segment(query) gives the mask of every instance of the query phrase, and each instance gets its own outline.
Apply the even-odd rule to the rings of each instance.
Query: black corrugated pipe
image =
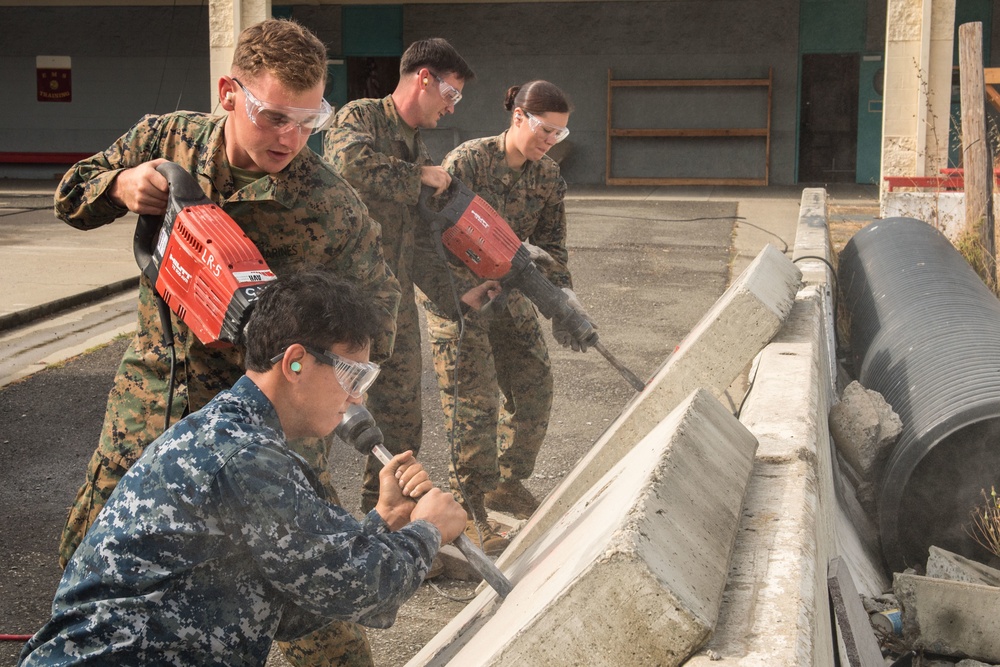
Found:
[[[967,535],[971,510],[982,502],[981,490],[1000,484],[1000,302],[943,234],[922,221],[908,218],[891,218],[871,223],[852,238],[840,255],[838,273],[843,308],[850,319],[850,361],[860,384],[881,394],[900,417],[904,428],[883,470],[878,493],[878,522],[883,555],[891,571],[925,565],[930,544],[982,561],[990,555]]]

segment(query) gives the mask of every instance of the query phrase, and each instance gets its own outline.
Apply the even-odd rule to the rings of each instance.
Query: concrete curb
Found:
[[[752,471],[756,440],[708,390],[698,389],[681,402],[650,433],[634,446],[560,518],[553,528],[521,555],[509,570],[516,587],[501,603],[491,590],[483,591],[407,665],[516,666],[534,664],[571,667],[585,664],[678,666],[710,636],[718,618],[745,490]]]
[[[798,269],[782,254],[769,244],[709,310],[661,367],[640,394],[635,397],[558,486],[553,490],[498,560],[498,566],[503,568],[543,535],[600,478],[693,390],[706,387],[719,397],[760,350],[780,329],[792,306],[801,275]]]
[[[19,311],[0,316],[0,332],[17,328],[64,311],[83,306],[137,287],[139,283],[139,275],[132,277],[38,305]]]

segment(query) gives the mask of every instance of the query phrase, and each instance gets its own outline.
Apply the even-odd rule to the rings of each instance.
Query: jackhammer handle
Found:
[[[465,557],[469,563],[497,593],[501,598],[505,598],[513,588],[513,585],[480,548],[475,545],[465,534],[461,534],[452,542]],[[391,454],[382,444],[377,444],[372,447],[372,452],[384,465],[389,463],[392,458]]]
[[[426,223],[441,222],[441,229],[445,229],[459,220],[469,204],[475,198],[475,194],[461,181],[456,178],[452,178],[450,185],[441,196],[449,198],[439,212],[430,207],[429,203],[431,198],[435,195],[436,189],[428,185],[422,185],[418,198],[417,207],[418,214]]]
[[[544,317],[553,320],[562,320],[567,331],[578,341],[587,345],[595,345],[598,340],[598,334],[590,320],[570,305],[568,297],[564,291],[557,287],[546,278],[530,258],[527,248],[522,244],[515,254],[510,274],[500,281],[503,286],[517,288],[532,301]]]
[[[204,193],[193,175],[175,162],[168,161],[158,165],[156,170],[167,179],[170,188],[169,197],[174,200],[179,208],[187,206],[206,203],[211,204],[212,202]]]
[[[152,283],[156,284],[158,271],[153,255],[157,236],[166,221],[170,221],[169,228],[179,212],[187,206],[213,203],[202,191],[195,177],[174,162],[168,161],[157,165],[156,170],[166,178],[169,187],[167,209],[164,215],[139,215],[133,240],[133,252],[140,270]]]

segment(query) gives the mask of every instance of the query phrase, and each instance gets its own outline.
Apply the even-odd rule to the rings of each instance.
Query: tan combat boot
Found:
[[[501,481],[495,490],[486,493],[484,500],[488,507],[497,511],[507,513],[518,519],[528,519],[538,507],[540,503],[523,485],[519,479],[506,479]]]
[[[482,496],[472,499],[466,499],[466,507],[468,519],[465,534],[473,543],[481,548],[486,555],[493,556],[500,554],[510,543],[508,539],[498,533],[498,524],[494,521],[488,520],[487,513]],[[473,518],[473,509],[475,513],[475,518]]]

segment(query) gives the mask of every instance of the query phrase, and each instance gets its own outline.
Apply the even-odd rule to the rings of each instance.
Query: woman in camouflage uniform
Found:
[[[491,314],[471,313],[464,317],[464,332],[459,339],[460,323],[429,301],[424,301],[446,424],[455,451],[452,487],[479,516],[485,516],[484,505],[525,519],[539,504],[521,482],[531,476],[548,424],[553,392],[550,360],[536,309],[522,293],[506,293],[504,306],[491,308]],[[555,285],[571,291],[572,284],[567,262],[564,198],[566,186],[557,163],[545,154],[566,135],[571,106],[563,91],[547,81],[534,81],[508,89],[504,105],[511,114],[511,126],[498,136],[466,141],[446,156],[443,166],[496,209],[523,242],[527,242],[543,273]],[[506,541],[495,535],[495,526],[478,522],[488,552],[502,550]],[[461,291],[478,280],[467,268],[452,261],[450,268]],[[554,332],[562,345],[572,344],[567,334],[554,323]]]

